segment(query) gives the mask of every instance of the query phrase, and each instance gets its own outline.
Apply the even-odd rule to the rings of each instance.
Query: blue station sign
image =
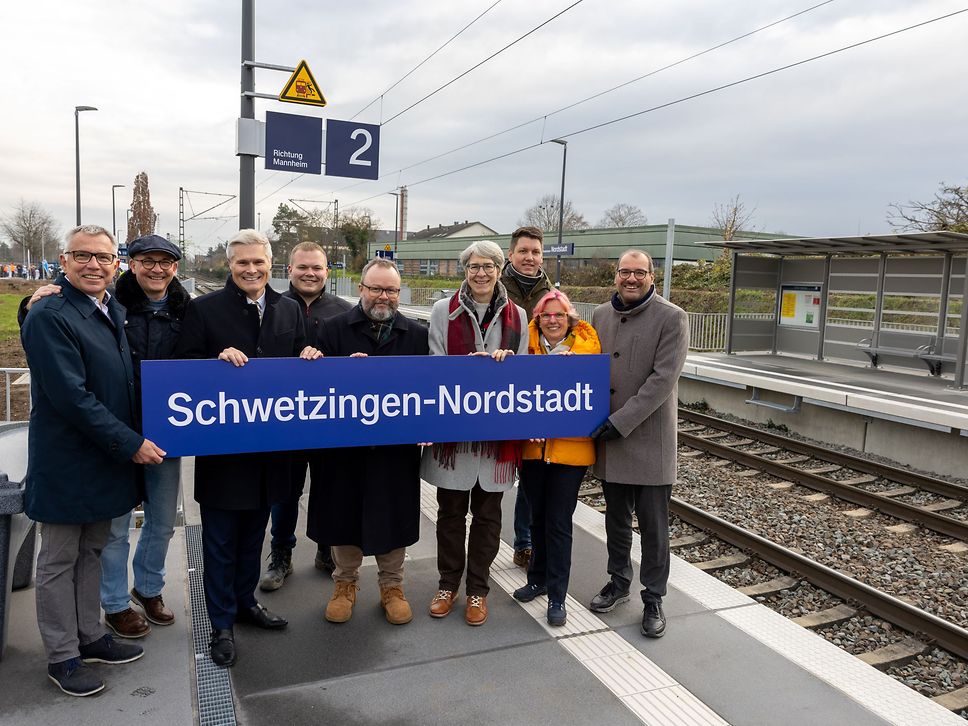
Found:
[[[558,244],[545,244],[543,250],[543,255],[556,256],[570,256],[574,255],[574,243],[568,243]]]
[[[326,175],[374,180],[379,178],[380,126],[355,122],[328,119],[326,127]]]
[[[301,359],[253,359],[240,368],[219,360],[183,360],[145,361],[142,366],[143,433],[171,456],[220,454],[406,443],[505,440],[588,435],[609,416],[609,357],[602,355],[554,356],[512,356],[500,363],[484,356],[432,356]]]
[[[265,169],[271,170],[313,174],[321,174],[322,130],[322,120],[314,117],[274,112],[266,112]]]

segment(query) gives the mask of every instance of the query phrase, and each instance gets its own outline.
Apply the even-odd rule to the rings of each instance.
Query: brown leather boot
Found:
[[[412,620],[413,616],[412,610],[404,595],[402,588],[398,586],[390,586],[392,587],[381,588],[381,603],[386,615],[388,622],[395,625],[399,625],[408,623]]]
[[[325,617],[327,621],[335,623],[342,623],[347,621],[351,618],[353,607],[356,601],[356,595],[358,588],[355,582],[344,582],[336,582],[334,592],[325,610]]]

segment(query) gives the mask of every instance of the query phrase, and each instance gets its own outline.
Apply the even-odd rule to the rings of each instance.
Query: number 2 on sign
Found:
[[[354,130],[350,136],[351,140],[356,140],[358,136],[364,136],[364,144],[351,155],[348,163],[352,165],[372,166],[372,161],[358,158],[372,146],[372,135],[365,129],[359,128]]]

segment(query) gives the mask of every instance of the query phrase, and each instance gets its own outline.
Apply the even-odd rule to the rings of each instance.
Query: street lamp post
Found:
[[[118,188],[124,188],[124,185],[116,184],[112,186],[112,222],[113,226],[112,230],[115,237],[117,240],[118,232],[116,225],[116,211],[115,190]]]
[[[559,204],[558,243],[558,249],[562,248],[563,225],[564,211],[565,183],[565,177],[567,153],[567,142],[562,139],[552,139],[551,142],[563,146],[563,151],[561,181],[561,188]],[[560,287],[561,254],[556,255],[556,275],[555,286]]]
[[[90,106],[75,106],[75,143],[76,177],[76,222],[77,226],[81,226],[81,209],[80,186],[80,166],[79,143],[79,113],[83,111],[97,111],[97,108]]]

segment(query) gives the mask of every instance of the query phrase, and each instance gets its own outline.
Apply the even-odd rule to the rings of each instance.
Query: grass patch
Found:
[[[17,321],[17,313],[20,302],[24,295],[23,291],[18,293],[0,293],[0,341],[19,338],[19,327]]]

